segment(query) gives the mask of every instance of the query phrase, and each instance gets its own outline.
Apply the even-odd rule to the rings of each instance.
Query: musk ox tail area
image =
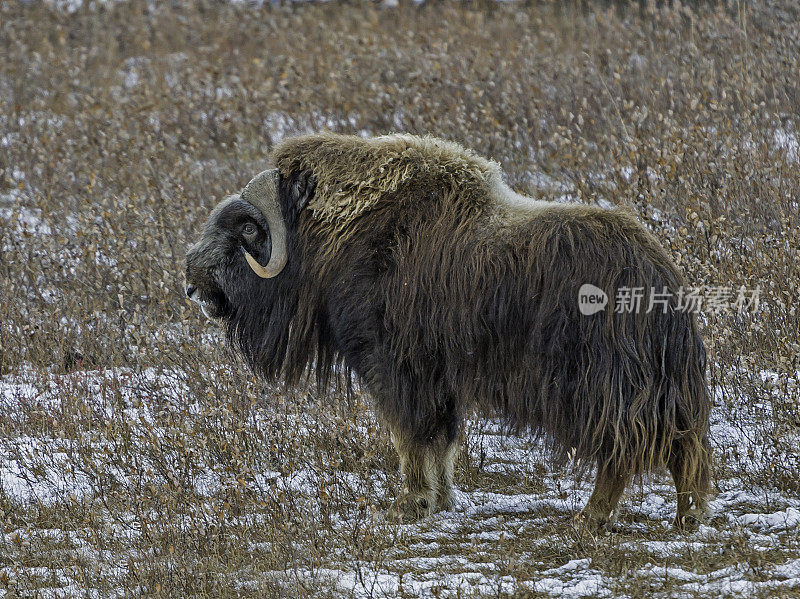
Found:
[[[547,383],[549,390],[539,388],[542,403],[535,412],[545,423],[546,432],[555,435],[558,446],[572,449],[579,465],[597,465],[597,487],[585,511],[598,521],[608,517],[631,476],[665,467],[672,473],[678,494],[678,526],[682,526],[685,518],[705,512],[705,498],[709,488],[710,452],[707,436],[711,404],[705,378],[706,354],[693,314],[680,305],[684,287],[683,278],[653,237],[625,213],[612,212],[602,218],[619,222],[605,227],[601,247],[579,249],[586,266],[574,267],[561,280],[576,303],[578,283],[591,282],[608,293],[609,305],[599,314],[570,316],[578,311],[568,306],[538,316],[535,334],[546,340],[544,372],[537,372],[536,378]],[[570,247],[573,239],[590,240],[591,234],[585,232],[575,237],[575,226],[570,233],[559,236],[558,245]],[[572,261],[565,254],[562,264],[574,264],[576,256],[572,247]],[[553,410],[552,403],[555,397],[560,409]]]
[[[594,359],[610,360],[610,367],[594,381],[588,380],[587,385],[597,384],[604,396],[589,413],[598,420],[582,426],[597,458],[598,478],[616,476],[625,479],[632,474],[651,471],[666,466],[672,474],[678,495],[678,526],[689,515],[690,505],[699,516],[705,509],[705,498],[709,489],[711,451],[707,440],[710,404],[705,377],[705,351],[690,314],[678,312],[644,314],[650,322],[645,327],[633,326],[627,321],[643,317],[631,313],[618,320],[612,332],[618,339],[609,355],[595,355]],[[633,336],[643,329],[646,333],[638,340]]]

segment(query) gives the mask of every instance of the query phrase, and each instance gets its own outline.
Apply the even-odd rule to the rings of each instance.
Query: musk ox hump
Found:
[[[497,163],[482,157],[456,143],[427,136],[391,135],[367,139],[330,133],[323,133],[287,139],[276,147],[272,155],[272,161],[284,175],[309,170],[313,172],[317,182],[316,193],[308,205],[317,219],[340,226],[377,207],[381,202],[390,201],[394,193],[406,183],[415,179],[428,179],[436,182],[437,189],[446,192],[449,197],[469,197],[482,196],[486,204],[490,203],[491,189],[495,181],[502,181],[502,171]]]

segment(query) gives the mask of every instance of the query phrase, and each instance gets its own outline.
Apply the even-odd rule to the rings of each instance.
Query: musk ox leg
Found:
[[[401,469],[407,488],[407,495],[401,503],[400,510],[403,519],[411,520],[426,516],[438,509],[448,509],[453,506],[452,491],[453,467],[457,451],[457,444],[453,441],[447,441],[443,435],[422,446],[407,433],[395,428],[391,434],[392,441],[399,455]]]
[[[620,498],[630,479],[630,472],[626,469],[601,461],[598,465],[595,487],[586,505],[580,514],[580,518],[599,530],[603,530],[614,521],[616,517],[615,510]]]
[[[703,520],[707,511],[707,496],[710,484],[710,464],[711,450],[706,438],[702,440],[676,441],[673,446],[668,465],[675,484],[677,495],[677,509],[674,525],[678,530],[696,529]]]
[[[436,471],[435,466],[429,455],[429,451],[414,441],[412,437],[399,430],[393,429],[391,435],[393,444],[399,456],[401,470],[407,489],[407,494],[399,505],[398,515],[404,520],[413,520],[430,514],[435,506],[436,498]]]
[[[435,460],[437,471],[437,508],[443,510],[449,510],[453,508],[455,504],[453,496],[453,478],[454,466],[458,451],[458,446],[457,442],[453,441],[446,445],[444,449],[441,453]]]

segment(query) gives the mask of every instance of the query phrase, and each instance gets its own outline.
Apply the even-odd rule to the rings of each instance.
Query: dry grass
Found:
[[[761,287],[761,309],[757,314],[703,313],[719,422],[732,434],[716,439],[718,487],[749,494],[727,504],[736,514],[773,512],[796,504],[800,491],[800,314],[800,153],[795,123],[800,97],[800,12],[790,0],[749,3],[731,1],[678,7],[572,2],[505,6],[492,3],[433,3],[389,9],[358,3],[255,7],[212,2],[172,3],[124,2],[65,13],[41,3],[0,2],[0,399],[0,595],[75,595],[324,596],[341,594],[326,572],[350,573],[354,595],[383,596],[376,571],[401,582],[387,594],[415,595],[428,575],[430,591],[446,594],[478,568],[485,580],[461,594],[547,594],[530,581],[570,576],[553,570],[577,558],[611,595],[706,594],[714,573],[735,565],[755,595],[799,592],[800,587],[768,588],[778,566],[800,557],[796,529],[761,534],[721,514],[693,545],[635,507],[657,494],[672,502],[666,478],[630,494],[618,533],[591,539],[572,527],[568,508],[541,504],[520,513],[499,508],[395,527],[382,516],[401,488],[395,458],[364,397],[321,399],[313,388],[285,394],[254,381],[182,295],[182,255],[213,204],[257,173],[271,145],[286,134],[322,129],[375,134],[398,130],[452,138],[501,162],[513,186],[535,196],[629,205],[653,229],[695,285]],[[523,439],[501,440],[486,423],[472,422],[456,480],[471,502],[490,493],[532,493],[578,504],[588,485],[539,461],[537,448]],[[668,556],[647,548],[648,541],[668,539],[679,544]],[[29,484],[21,497],[8,486],[8,473]],[[698,576],[696,589],[668,568],[681,568]],[[433,566],[413,559],[442,557]]]

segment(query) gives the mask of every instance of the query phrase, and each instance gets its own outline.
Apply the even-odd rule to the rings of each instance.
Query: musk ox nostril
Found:
[[[197,290],[197,287],[193,285],[188,285],[186,288],[186,296],[191,299],[193,295]]]

